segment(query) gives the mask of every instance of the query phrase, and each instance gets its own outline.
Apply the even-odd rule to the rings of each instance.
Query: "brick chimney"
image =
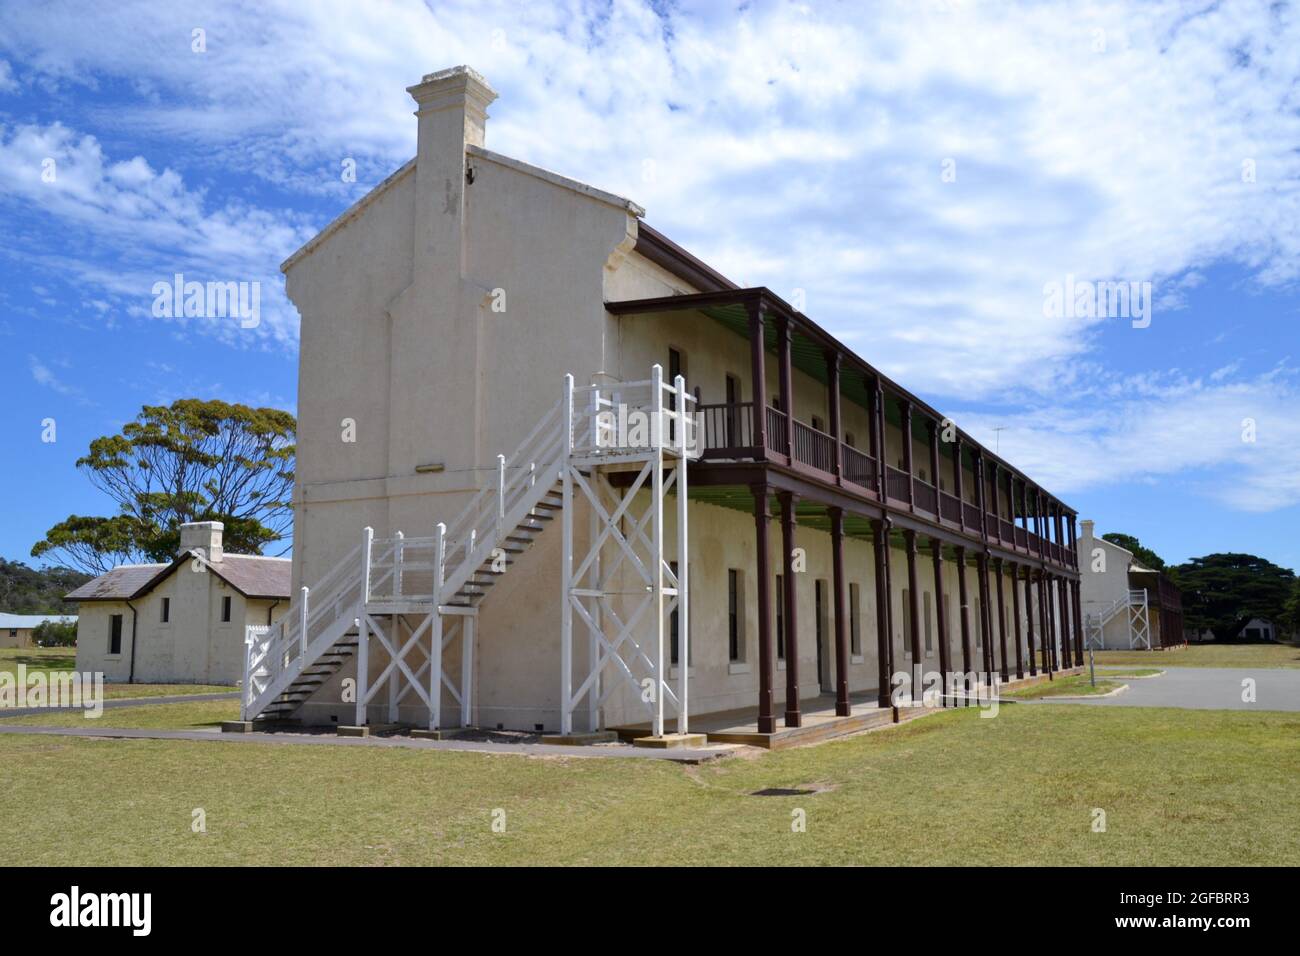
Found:
[[[200,551],[207,562],[214,564],[221,563],[223,556],[223,536],[224,526],[222,522],[213,521],[187,523],[180,525],[180,553],[183,557],[194,551]]]

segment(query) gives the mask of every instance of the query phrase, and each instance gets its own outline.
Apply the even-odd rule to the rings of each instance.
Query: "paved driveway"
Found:
[[[1280,710],[1300,712],[1300,669],[1204,668],[1168,667],[1161,677],[1126,680],[1129,690],[1115,697],[1093,700],[1054,701],[1044,697],[1043,702],[1083,704],[1091,706],[1164,707],[1200,709]],[[1243,680],[1254,679],[1255,703],[1243,702]],[[1106,669],[1097,668],[1099,678],[1107,673]]]

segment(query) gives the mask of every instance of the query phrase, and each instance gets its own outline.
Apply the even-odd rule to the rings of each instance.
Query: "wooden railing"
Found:
[[[733,452],[744,449],[752,449],[755,445],[753,434],[753,402],[699,405],[697,410],[702,431],[702,447],[706,455],[710,453]]]
[[[829,474],[834,472],[835,448],[835,439],[831,436],[795,419],[794,424],[794,459]]]
[[[783,412],[769,405],[766,409],[767,442],[769,448],[783,455],[788,455],[787,426],[787,419]]]
[[[876,464],[875,459],[844,443],[841,447],[843,478],[865,488],[875,490]]]
[[[886,470],[886,480],[887,484],[886,491],[888,498],[903,501],[909,501],[909,476],[903,471],[887,465]]]
[[[932,485],[917,478],[913,482],[915,507],[928,513],[937,515],[938,511],[937,498],[937,489]]]
[[[977,504],[968,503],[892,466],[885,466],[886,493],[895,503],[913,500],[917,510],[977,533],[986,517],[989,539],[1031,555],[1042,553],[1048,559],[1071,567],[1074,558],[1068,547],[1040,540],[1037,534],[989,511],[985,516]],[[761,457],[753,429],[753,402],[699,404],[696,409],[703,458],[725,458]],[[818,470],[824,478],[835,472],[836,438],[797,419],[793,423],[793,462]],[[842,480],[874,494],[877,487],[878,462],[871,455],[840,441],[839,450]],[[790,456],[791,444],[787,439],[788,418],[782,411],[766,405],[767,450]]]

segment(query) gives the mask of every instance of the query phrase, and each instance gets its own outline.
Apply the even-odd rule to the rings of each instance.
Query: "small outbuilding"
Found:
[[[66,596],[80,605],[77,670],[105,673],[105,680],[125,682],[235,684],[243,675],[245,626],[273,624],[289,607],[291,561],[287,558],[226,554],[222,546],[223,523],[210,521],[182,525],[179,556],[170,563],[121,565],[81,586]]]
[[[44,622],[77,623],[77,617],[73,615],[24,615],[0,613],[0,648],[25,648],[34,646],[33,631]]]

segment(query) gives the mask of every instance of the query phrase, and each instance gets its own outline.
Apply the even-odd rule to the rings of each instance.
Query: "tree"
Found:
[[[1300,633],[1300,576],[1294,583],[1290,595],[1287,600],[1285,607],[1282,625],[1286,632],[1293,637]]]
[[[1142,545],[1136,537],[1124,533],[1110,532],[1102,535],[1103,539],[1116,545],[1132,553],[1139,563],[1148,569],[1160,571],[1166,569],[1166,563],[1153,551]]]
[[[259,553],[266,544],[279,539],[290,526],[296,419],[286,411],[211,400],[181,399],[168,406],[147,406],[116,435],[97,438],[77,464],[93,485],[117,503],[118,513],[112,517],[72,516],[52,527],[32,549],[33,557],[56,553],[79,568],[98,574],[123,561],[168,561],[177,554],[181,523],[211,520],[224,522],[224,545],[234,552]]]
[[[1287,602],[1295,587],[1295,574],[1254,555],[1229,553],[1206,555],[1171,569],[1171,576],[1181,591],[1185,622],[1189,628],[1212,630],[1216,640],[1231,640],[1253,617],[1277,622],[1285,619]]]
[[[33,629],[32,637],[36,646],[43,647],[71,647],[76,645],[77,633],[77,621],[46,620]]]
[[[62,597],[90,579],[88,575],[66,568],[55,567],[34,569],[20,562],[12,562],[0,557],[0,611],[24,615],[76,613],[76,606],[63,601]]]

